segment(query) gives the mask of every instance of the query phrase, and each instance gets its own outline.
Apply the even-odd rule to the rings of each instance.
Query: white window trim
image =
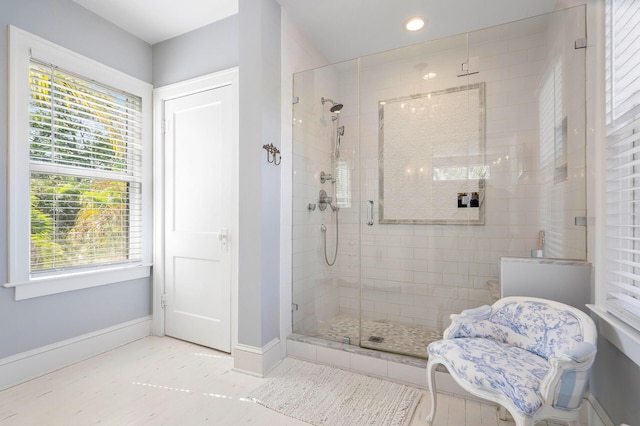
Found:
[[[150,276],[152,224],[152,86],[140,80],[10,25],[9,30],[9,77],[8,166],[9,170],[8,225],[8,282],[3,287],[15,288],[15,299],[19,300],[125,281]],[[142,212],[143,224],[143,260],[139,263],[107,268],[90,268],[77,273],[67,273],[34,279],[29,274],[30,250],[30,209],[29,144],[24,142],[29,140],[29,65],[31,56],[42,61],[56,65],[67,70],[140,97],[142,101],[143,127],[142,137],[143,151]]]
[[[607,114],[605,105],[607,100],[605,84],[606,76],[605,67],[606,33],[605,6],[604,2],[593,8],[594,12],[590,22],[593,38],[598,41],[594,44],[589,44],[587,54],[595,65],[592,74],[587,73],[588,77],[587,86],[593,88],[592,99],[588,101],[589,107],[593,109],[591,116],[593,120],[590,136],[594,148],[592,160],[595,173],[592,177],[595,190],[595,201],[592,207],[595,214],[595,238],[593,252],[595,256],[595,303],[587,305],[598,325],[599,337],[604,338],[635,363],[640,366],[640,331],[629,325],[608,312],[606,296],[607,286],[607,266],[606,187],[606,165],[607,149],[606,138],[607,131],[606,120]]]
[[[602,304],[586,305],[599,319],[598,324],[598,329],[599,333],[635,363],[640,367],[640,334],[637,330],[610,314]]]
[[[599,147],[598,151],[600,158],[597,166],[599,170],[599,185],[597,189],[599,200],[597,204],[597,217],[601,218],[597,222],[596,250],[600,268],[596,267],[595,296],[595,304],[586,305],[598,320],[598,328],[600,335],[606,339],[640,367],[640,330],[630,323],[625,322],[612,313],[616,307],[607,300],[607,294],[609,287],[607,272],[608,259],[607,254],[608,243],[607,230],[608,225],[606,220],[607,214],[606,188],[607,172],[605,161],[607,157],[608,141],[603,128],[601,137],[604,142]],[[627,128],[635,127],[633,121],[617,131],[625,133]]]

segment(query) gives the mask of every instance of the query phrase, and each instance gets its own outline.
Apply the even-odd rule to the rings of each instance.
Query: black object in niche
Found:
[[[458,193],[458,208],[465,208],[469,207],[471,208],[475,208],[479,207],[479,192],[472,192],[470,193]]]

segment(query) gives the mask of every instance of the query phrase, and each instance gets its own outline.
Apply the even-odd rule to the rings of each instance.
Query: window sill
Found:
[[[150,273],[151,265],[136,265],[116,268],[109,268],[66,275],[58,275],[54,277],[39,278],[24,282],[12,283],[3,284],[5,288],[14,288],[14,300],[22,300],[61,293],[104,285],[136,279],[149,277]]]
[[[609,313],[600,306],[592,305],[586,305],[599,319],[598,324],[599,333],[608,340],[635,363],[640,367],[640,332]]]

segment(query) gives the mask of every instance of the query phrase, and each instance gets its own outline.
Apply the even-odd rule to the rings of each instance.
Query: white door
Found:
[[[228,230],[231,223],[232,179],[231,157],[232,153],[232,86],[225,86],[165,101],[164,105],[165,197],[165,233],[165,334],[227,352],[231,350],[231,269]]]

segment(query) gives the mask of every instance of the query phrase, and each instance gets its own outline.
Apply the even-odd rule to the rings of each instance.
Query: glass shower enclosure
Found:
[[[521,21],[402,48],[295,74],[293,116],[293,221],[292,298],[297,307],[292,316],[294,333],[418,357],[426,357],[426,344],[442,335],[452,313],[492,302],[500,296],[499,260],[502,256],[586,259],[586,228],[573,220],[586,214],[585,175],[585,50],[579,48],[586,34],[584,5]]]

